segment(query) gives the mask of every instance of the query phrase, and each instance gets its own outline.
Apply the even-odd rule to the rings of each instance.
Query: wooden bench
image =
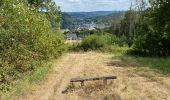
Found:
[[[81,86],[84,86],[84,81],[92,81],[99,80],[103,80],[103,84],[106,85],[107,84],[107,80],[116,79],[118,78],[115,76],[101,76],[103,77],[99,77],[87,78],[73,78],[69,81],[73,84],[75,82],[81,82]]]

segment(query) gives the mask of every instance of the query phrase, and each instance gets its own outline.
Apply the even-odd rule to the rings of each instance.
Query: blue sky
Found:
[[[135,1],[133,0],[55,0],[56,4],[60,6],[62,10],[62,11],[67,12],[83,12],[98,11],[106,11],[121,10],[127,10],[130,6],[132,1]]]

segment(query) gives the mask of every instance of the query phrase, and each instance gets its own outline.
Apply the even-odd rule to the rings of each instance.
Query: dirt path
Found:
[[[62,59],[61,59],[60,63],[54,63],[55,72],[51,73],[46,81],[35,89],[36,90],[24,96],[19,98],[21,100],[170,100],[170,78],[165,77],[162,75],[153,72],[145,68],[140,67],[135,67],[136,65],[128,63],[122,62],[120,60],[116,59],[114,60],[110,58],[114,56],[114,55],[100,53],[93,52],[89,52],[85,53],[72,53],[68,54]],[[81,87],[80,84],[75,84],[75,86],[74,87],[69,84],[69,82],[71,78],[80,77],[89,77],[102,76],[104,75],[115,75],[119,78],[114,81],[109,81],[109,83],[106,87],[102,85],[102,81],[86,82],[84,87]]]

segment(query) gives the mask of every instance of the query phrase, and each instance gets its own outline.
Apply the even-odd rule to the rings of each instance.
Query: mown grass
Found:
[[[0,92],[0,99],[5,100],[12,100],[16,99],[17,96],[19,96],[23,95],[29,91],[31,91],[36,85],[38,83],[42,81],[47,78],[48,73],[52,71],[52,67],[51,63],[43,64],[45,63],[37,63],[36,66],[40,66],[42,67],[37,67],[35,70],[24,75],[23,76],[22,78],[16,81],[12,84],[8,85],[9,84],[5,84],[1,85],[1,87],[5,87],[11,89],[8,91]]]
[[[121,52],[117,53],[116,54],[113,58],[115,58],[113,59],[117,58],[123,61],[127,62],[131,62],[141,65],[143,67],[149,67],[149,68],[161,73],[166,75],[170,75],[170,57],[165,58],[157,57],[146,57],[134,56],[128,55],[125,53],[119,53]]]

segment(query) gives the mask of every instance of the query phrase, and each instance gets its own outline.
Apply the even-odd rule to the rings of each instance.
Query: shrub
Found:
[[[91,35],[89,36],[88,36],[82,40],[82,42],[80,48],[81,48],[85,51],[90,50],[101,50],[107,47],[107,45],[111,44],[111,38],[106,35],[100,35],[102,36],[95,35]]]
[[[67,48],[64,44],[64,36],[57,31],[53,30],[52,29],[51,23],[47,17],[46,14],[40,13],[37,9],[33,7],[31,8],[27,6],[28,5],[24,3],[19,0],[5,0],[1,2],[0,11],[0,64],[0,84],[3,83],[9,83],[15,79],[21,76],[22,73],[34,70],[34,67],[33,62],[41,62],[41,61],[60,56],[62,52]]]
[[[169,44],[170,40],[167,38],[161,37],[160,34],[156,33],[152,34],[154,33],[145,33],[145,35],[141,36],[140,36],[134,41],[133,50],[132,49],[129,53],[134,55],[147,56],[168,56],[170,53],[170,46]]]
[[[124,45],[121,38],[119,38],[113,35],[107,34],[103,35],[90,35],[83,39],[81,43],[79,44],[75,44],[70,48],[73,50],[77,50],[75,51],[82,50],[86,51],[90,50],[94,50],[107,51],[115,51],[111,49],[115,48],[113,47],[123,46],[124,46]]]

